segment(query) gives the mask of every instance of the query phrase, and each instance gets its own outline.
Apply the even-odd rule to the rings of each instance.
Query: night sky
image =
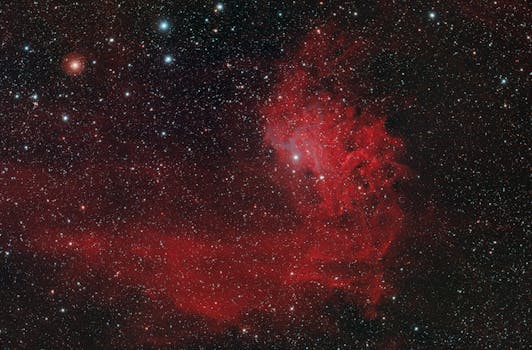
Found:
[[[530,345],[530,158],[530,8],[525,1],[378,1],[59,1],[6,0],[0,3],[0,349],[525,349]]]

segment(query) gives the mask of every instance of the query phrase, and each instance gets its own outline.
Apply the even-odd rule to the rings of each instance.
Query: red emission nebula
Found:
[[[134,287],[154,303],[162,301],[175,306],[175,312],[192,317],[199,317],[214,325],[227,325],[252,329],[250,315],[255,313],[275,315],[278,328],[293,316],[313,315],[331,296],[339,293],[358,306],[369,319],[377,316],[379,302],[393,293],[393,287],[385,279],[385,258],[395,240],[404,231],[406,216],[401,206],[402,198],[396,183],[406,181],[410,175],[410,170],[399,161],[404,147],[401,139],[389,135],[384,125],[385,117],[376,112],[377,108],[360,102],[349,78],[348,61],[352,67],[364,48],[363,42],[338,50],[343,44],[340,38],[336,43],[319,39],[323,33],[312,33],[290,61],[279,63],[277,84],[260,110],[263,124],[263,147],[272,153],[272,160],[264,162],[264,168],[251,170],[257,173],[269,172],[275,184],[285,196],[285,206],[295,214],[297,225],[283,230],[265,228],[263,232],[237,234],[228,229],[200,234],[192,227],[179,227],[174,230],[142,228],[142,222],[132,224],[128,232],[110,234],[106,227],[80,230],[49,227],[44,224],[27,229],[33,234],[24,243],[24,248],[45,258],[71,256],[57,277],[71,280],[95,270],[116,287],[106,286],[102,294],[109,300],[121,299],[121,286]],[[178,179],[167,178],[168,187],[179,187]],[[89,203],[79,211],[91,211]],[[30,175],[37,182],[38,175]]]

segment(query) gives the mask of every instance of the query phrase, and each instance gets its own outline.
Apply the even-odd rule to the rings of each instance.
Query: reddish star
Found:
[[[77,76],[81,75],[84,71],[86,67],[86,60],[84,56],[79,53],[75,52],[71,52],[63,57],[61,67],[65,73],[71,76]]]

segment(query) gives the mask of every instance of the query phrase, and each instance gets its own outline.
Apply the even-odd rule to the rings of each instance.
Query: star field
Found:
[[[529,105],[529,7],[523,2],[511,0],[469,2],[465,1],[107,1],[8,1],[0,4],[0,269],[0,347],[8,349],[524,349],[529,347],[530,294]]]

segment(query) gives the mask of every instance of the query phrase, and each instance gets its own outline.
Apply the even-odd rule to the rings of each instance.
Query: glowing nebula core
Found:
[[[352,61],[357,56],[351,51],[357,47],[347,48],[335,63],[333,54],[339,48],[321,38],[322,30],[310,34],[297,58],[301,63],[290,62],[280,68],[283,72],[280,82],[264,111],[265,125],[265,141],[274,148],[278,163],[275,172],[276,179],[285,189],[292,201],[292,206],[299,212],[304,223],[307,245],[303,258],[295,262],[293,281],[304,282],[312,281],[328,287],[343,290],[368,311],[367,316],[374,316],[374,307],[389,286],[384,282],[381,262],[395,238],[401,231],[405,217],[400,205],[401,195],[395,188],[399,183],[408,180],[410,170],[398,161],[403,151],[403,144],[400,139],[389,135],[384,124],[385,117],[373,114],[356,105],[356,97],[341,92],[349,90],[341,82],[346,76],[338,78],[338,71],[331,71],[329,64],[336,64],[340,60]],[[331,62],[321,62],[315,57],[331,57]]]

